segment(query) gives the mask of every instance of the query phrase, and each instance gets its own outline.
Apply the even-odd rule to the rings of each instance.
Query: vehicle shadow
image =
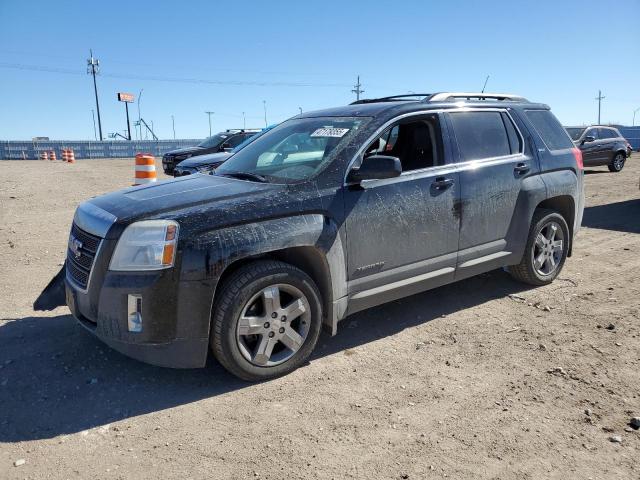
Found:
[[[28,317],[9,321],[0,327],[0,442],[15,442],[51,438],[61,435],[75,433],[124,419],[159,411],[251,386],[227,373],[215,360],[210,359],[205,369],[177,370],[151,366],[128,358],[110,349],[81,328],[69,314],[51,317]],[[341,322],[337,336],[333,338],[323,332],[311,361],[319,361],[325,356],[393,335],[407,328],[426,323],[451,313],[528,289],[526,285],[515,282],[505,272],[499,270],[358,313]]]
[[[614,203],[588,207],[584,209],[582,224],[585,227],[633,233],[640,233],[640,199],[634,199]]]

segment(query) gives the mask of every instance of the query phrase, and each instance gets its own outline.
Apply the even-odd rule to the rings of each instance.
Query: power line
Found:
[[[108,73],[101,73],[101,77],[110,78],[133,80],[158,81],[165,82],[235,86],[252,86],[275,87],[311,87],[334,88],[343,88],[350,85],[347,84],[304,82],[265,81],[231,80],[213,80],[197,78],[191,78],[169,77],[149,75],[124,74]],[[0,68],[53,73],[77,75],[81,74],[78,70],[47,66],[0,62]]]

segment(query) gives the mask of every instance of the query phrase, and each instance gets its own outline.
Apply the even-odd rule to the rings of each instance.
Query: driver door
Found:
[[[449,147],[443,140],[440,118],[437,114],[410,117],[392,125],[366,148],[362,157],[371,154],[388,155],[400,158],[403,171],[399,177],[379,180],[365,180],[358,184],[348,184],[345,188],[347,251],[347,272],[350,313],[453,281],[456,263],[460,220],[458,212],[460,198],[459,177],[450,161]]]

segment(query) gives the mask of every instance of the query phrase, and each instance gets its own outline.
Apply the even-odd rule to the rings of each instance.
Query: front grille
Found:
[[[67,256],[67,272],[70,278],[79,286],[84,289],[87,287],[93,263],[101,241],[101,238],[88,233],[82,230],[73,224],[70,235]]]

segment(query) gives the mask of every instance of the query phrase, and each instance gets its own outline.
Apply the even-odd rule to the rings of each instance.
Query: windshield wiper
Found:
[[[256,181],[262,183],[267,183],[267,178],[261,175],[248,172],[243,172],[240,171],[236,172],[216,172],[215,175],[226,176],[241,179]]]

